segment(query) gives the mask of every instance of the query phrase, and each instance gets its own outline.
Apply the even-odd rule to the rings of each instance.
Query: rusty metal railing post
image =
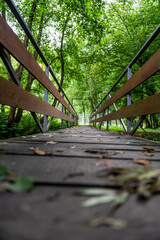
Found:
[[[46,115],[44,115],[43,122],[43,127],[45,133],[47,130],[47,122],[48,116]],[[45,90],[44,101],[48,103],[48,91],[45,87]],[[46,65],[45,74],[46,72],[47,77],[49,77],[49,66]]]
[[[127,132],[130,133],[131,131],[131,127],[132,119],[131,118],[127,118]],[[131,93],[130,91],[127,95],[127,106],[131,105]],[[132,71],[131,67],[128,67],[128,81],[130,79],[132,75]]]

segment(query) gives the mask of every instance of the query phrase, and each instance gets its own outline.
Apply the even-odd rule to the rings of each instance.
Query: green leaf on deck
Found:
[[[13,181],[13,183],[9,184],[10,185],[6,188],[9,190],[15,192],[26,192],[32,189],[33,185],[34,184],[32,179],[29,177],[16,177]]]
[[[112,202],[112,207],[114,207],[115,208],[120,206],[124,204],[127,200],[129,196],[129,193],[126,191],[122,191],[121,193],[117,193],[113,201]]]
[[[82,207],[89,207],[105,203],[108,203],[114,200],[115,199],[115,195],[101,195],[103,196],[93,197],[87,200],[82,203]]]
[[[33,182],[32,178],[28,177],[22,177],[18,176],[12,171],[11,171],[9,167],[5,165],[0,165],[0,191],[11,190],[9,191],[16,192],[25,192],[30,190],[33,186]]]
[[[93,196],[104,195],[109,194],[107,195],[111,194],[111,195],[115,194],[115,191],[110,189],[95,188],[91,188],[93,189],[88,189],[77,192],[78,195],[89,196]]]

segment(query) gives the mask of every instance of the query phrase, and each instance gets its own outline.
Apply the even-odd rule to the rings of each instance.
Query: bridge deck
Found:
[[[151,160],[151,167],[160,168],[160,143],[125,135],[116,134],[88,127],[75,127],[48,133],[6,140],[0,143],[0,164],[5,164],[9,166],[18,174],[32,177],[36,183],[34,187],[29,193],[20,193],[0,192],[0,240],[63,240],[89,240],[108,239],[139,240],[143,239],[148,240],[152,239],[156,240],[160,240],[160,232],[159,228],[160,214],[159,207],[160,195],[157,194],[147,201],[143,202],[137,201],[137,197],[132,195],[125,204],[114,212],[111,212],[110,204],[103,204],[92,207],[81,207],[82,200],[88,199],[88,197],[80,196],[76,195],[77,190],[96,187],[106,187],[110,188],[115,187],[104,177],[99,177],[97,174],[101,169],[120,166],[128,166],[132,167],[137,166],[133,161],[134,158]],[[123,229],[114,229],[108,226],[91,227],[87,224],[92,219],[103,216],[124,219],[128,225]],[[152,157],[152,154],[142,155],[144,151],[144,147],[156,149]],[[37,148],[47,153],[43,156],[39,155],[35,155],[34,150],[29,148]]]

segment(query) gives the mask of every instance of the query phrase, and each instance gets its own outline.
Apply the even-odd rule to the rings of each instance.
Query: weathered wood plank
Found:
[[[91,115],[90,119],[105,109],[118,100],[125,95],[138,86],[145,81],[150,77],[160,70],[160,50],[158,50],[140,69],[114,94],[109,100],[98,109],[95,113]]]
[[[43,101],[37,97],[33,95],[25,90],[1,77],[0,78],[0,103],[6,105],[13,106],[11,107],[16,107],[33,112],[39,113],[70,121],[71,122],[76,122],[76,120],[75,120],[63,113],[58,110],[49,104]],[[7,95],[6,92],[6,88],[7,90]]]
[[[150,114],[160,113],[160,103],[159,105],[160,99],[160,93],[157,94],[149,97],[148,97],[129,106],[123,107],[123,108],[113,112],[109,114],[99,118],[89,121],[92,123],[96,122],[100,122],[114,120],[124,118],[128,118],[140,116]]]
[[[136,196],[131,196],[125,205],[113,213],[110,212],[110,204],[102,204],[95,207],[82,208],[81,203],[88,198],[75,195],[77,188],[40,187],[35,187],[30,193],[24,194],[18,194],[2,193],[0,200],[0,210],[1,214],[0,229],[0,236],[2,240],[32,240],[30,239],[39,240],[45,240],[43,239],[52,240],[63,240],[61,239],[70,240],[86,240],[91,239],[95,240],[104,239],[108,239],[107,235],[111,239],[117,240],[121,239],[126,240],[143,240],[141,239],[150,240],[152,239],[159,240],[160,234],[159,226],[160,214],[157,210],[159,207],[160,196],[156,196],[145,202],[138,202]],[[90,227],[88,223],[91,220],[98,217],[113,217],[125,220],[127,224],[126,228],[118,230],[104,225],[97,227]]]
[[[0,43],[27,69],[43,86],[54,96],[76,117],[77,117],[75,113],[73,111],[65,101],[53,84],[32,56],[16,35],[1,16],[0,17],[0,33],[1,31],[0,38]]]
[[[108,187],[111,189],[115,186],[108,180],[106,176],[100,177],[99,173],[110,167],[117,167],[121,166],[132,167],[137,167],[138,165],[132,162],[131,154],[133,158],[144,150],[143,146],[154,148],[158,157],[156,160],[151,156],[151,166],[160,169],[160,143],[139,138],[123,135],[113,134],[87,127],[76,127],[32,136],[24,138],[17,138],[6,140],[0,142],[0,150],[13,151],[15,154],[0,154],[0,164],[5,164],[11,167],[12,170],[20,175],[31,176],[35,181],[35,185],[31,192],[25,193],[20,193],[0,192],[0,210],[1,214],[0,229],[0,239],[5,240],[33,240],[53,240],[63,240],[72,240],[91,239],[95,240],[104,239],[109,235],[109,239],[138,240],[145,238],[145,240],[159,240],[160,235],[159,224],[160,218],[159,205],[160,195],[153,196],[147,201],[139,202],[137,197],[133,193],[124,205],[113,212],[111,210],[111,204],[102,204],[94,207],[82,208],[81,203],[89,198],[74,194],[79,190],[97,187]],[[127,224],[126,228],[118,230],[104,225],[98,227],[90,227],[87,222],[98,217],[110,217],[119,218],[125,220]],[[83,155],[87,149],[100,150],[106,149],[109,153],[119,150],[125,151],[125,153],[119,153],[119,160],[117,155],[110,156],[108,159],[109,165],[103,160],[102,155],[99,159],[97,154],[87,153],[87,158]],[[48,152],[52,152],[64,151],[59,153],[63,156],[42,156],[34,155],[33,151],[29,150],[30,145]],[[50,141],[58,142],[54,144],[45,144]],[[103,138],[103,142],[97,140]],[[70,153],[72,157],[66,157]],[[125,159],[122,156],[126,154]],[[83,142],[87,142],[86,146]]]

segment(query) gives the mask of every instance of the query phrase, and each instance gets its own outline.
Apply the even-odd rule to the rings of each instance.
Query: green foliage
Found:
[[[96,0],[60,0],[50,1],[42,0],[33,1],[22,0],[24,1],[15,0],[15,4],[28,25],[30,25],[33,35],[37,41],[41,40],[40,45],[43,52],[46,57],[59,81],[62,85],[68,97],[72,102],[76,110],[80,115],[84,110],[84,105],[86,114],[91,113],[95,107],[115,82],[126,67],[159,23],[159,15],[160,5],[158,0],[152,0],[148,1],[144,0],[129,0],[125,1],[119,0],[114,1]],[[6,114],[0,114],[0,133],[1,137],[9,132],[14,136],[25,135],[31,133],[35,127],[35,123],[29,114],[24,113],[22,118],[19,124],[14,123],[11,128],[7,125],[9,112],[5,105],[5,110]],[[160,73],[157,74],[142,84],[132,91],[132,101],[133,103],[156,93],[160,87],[159,79]],[[133,74],[158,50],[160,38],[158,36],[148,49],[136,63],[132,68]],[[6,19],[19,37],[24,42],[25,35],[6,4],[0,3],[0,9],[6,10]],[[29,91],[34,95],[42,99],[44,98],[44,87],[34,80]],[[25,89],[28,83],[28,72],[23,70],[21,82]],[[7,70],[0,59],[1,76],[8,78]],[[60,129],[60,121],[54,119],[50,129]],[[118,109],[126,105],[126,97],[116,102]],[[111,96],[127,80],[126,76],[111,93]],[[35,51],[30,41],[28,44],[28,50],[34,55]],[[16,71],[19,65],[15,59],[10,59]],[[44,71],[46,67],[39,56],[37,60]],[[53,97],[49,94],[49,103],[52,105],[54,101]],[[40,37],[39,32],[40,26],[42,31],[42,36]],[[37,3],[33,12],[33,3]],[[159,122],[159,116],[157,116],[157,126]],[[51,76],[54,85],[58,88],[54,81]],[[152,123],[152,118],[148,120]],[[33,21],[31,25],[31,18]]]
[[[32,178],[28,177],[21,177],[17,176],[14,172],[12,172],[8,166],[4,165],[0,165],[0,191],[3,191],[8,190],[12,192],[26,192],[32,189],[34,183]]]
[[[30,190],[31,188],[32,190],[33,184],[33,180],[31,178],[27,177],[16,177],[15,179],[14,177],[13,183],[9,185],[7,189],[13,192],[25,192]]]

